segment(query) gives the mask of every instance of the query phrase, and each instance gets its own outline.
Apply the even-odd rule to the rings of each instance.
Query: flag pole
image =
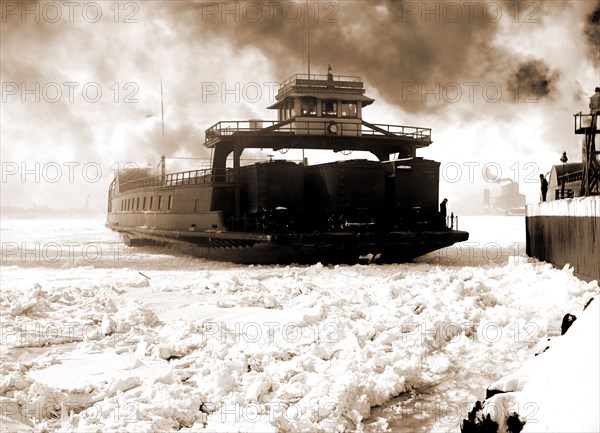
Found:
[[[308,0],[306,0],[306,22],[307,42],[307,57],[308,77],[309,81],[310,79],[310,38],[309,33],[310,35],[309,28],[309,17],[308,19],[309,13]]]
[[[163,97],[163,93],[162,76],[160,81],[161,87],[161,113],[162,135],[162,145],[163,150],[165,148],[164,143],[165,145],[164,132],[164,114]],[[162,182],[166,181],[165,180],[166,170],[166,166],[165,155],[161,155],[161,170]]]
[[[163,97],[163,93],[162,76],[161,78],[161,113],[162,131],[162,136],[163,146],[164,144],[164,116]]]

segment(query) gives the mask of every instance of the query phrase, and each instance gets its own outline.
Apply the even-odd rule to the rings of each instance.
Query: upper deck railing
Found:
[[[325,87],[332,86],[336,88],[357,89],[362,89],[363,87],[360,77],[356,76],[331,75],[327,74],[295,74],[280,83],[280,87],[279,91],[281,92],[288,88],[293,86],[300,87]]]
[[[162,186],[188,185],[205,184],[211,184],[216,181],[227,182],[234,182],[234,173],[227,169],[207,168],[209,169],[202,169],[171,173],[164,175],[157,175],[129,181],[123,183],[119,185],[119,193],[131,190],[153,187]]]
[[[221,121],[208,128],[205,133],[205,145],[217,140],[221,137],[231,136],[235,134],[269,134],[276,135],[280,134],[327,135],[325,131],[325,127],[330,121],[334,121],[338,118],[320,118],[317,120],[303,120],[294,119],[284,122],[256,120],[234,121]],[[426,128],[401,125],[373,124],[363,121],[360,125],[359,129],[361,136],[374,137],[400,138],[427,141],[431,141],[431,128]],[[339,123],[343,127],[344,123]]]
[[[574,124],[575,134],[584,134],[592,132],[596,134],[600,131],[596,128],[592,130],[592,124],[593,114],[584,114],[580,112],[574,115]]]

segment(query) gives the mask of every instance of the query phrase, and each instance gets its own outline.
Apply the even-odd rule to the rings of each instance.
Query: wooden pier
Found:
[[[526,251],[528,255],[551,263],[558,267],[562,267],[568,263],[573,267],[576,274],[586,280],[600,280],[600,196],[592,196],[544,202],[527,206],[526,221]]]

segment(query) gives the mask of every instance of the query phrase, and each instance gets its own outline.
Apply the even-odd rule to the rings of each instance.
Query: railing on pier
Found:
[[[203,169],[186,171],[148,177],[125,182],[119,185],[119,192],[123,192],[137,189],[164,186],[206,184],[218,182],[227,182],[225,183],[235,182],[234,172],[230,169],[217,169],[212,168],[208,169]]]
[[[590,114],[585,115],[580,112],[574,115],[575,127],[575,134],[585,134],[585,145],[582,157],[583,166],[580,190],[580,196],[587,196],[599,194],[600,182],[600,160],[597,158],[600,152],[596,150],[595,136],[599,131],[597,127],[597,118],[600,113]]]
[[[319,118],[319,120],[310,120],[294,118],[283,122],[264,120],[226,121],[221,121],[206,129],[205,144],[223,136],[231,136],[238,133],[275,134],[282,134],[327,135],[325,129],[329,121],[341,120],[337,118]],[[397,125],[373,124],[363,121],[357,130],[361,136],[367,136],[397,138],[404,138],[418,140],[431,140],[431,128]],[[338,125],[356,126],[356,124],[339,121]]]
[[[454,215],[453,213],[450,215],[446,216],[445,221],[445,227],[451,229],[456,230],[460,229],[458,227],[458,215]]]
[[[593,129],[592,121],[594,114],[584,114],[580,112],[574,115],[574,126],[575,134],[584,134],[593,132],[597,134],[599,129]]]

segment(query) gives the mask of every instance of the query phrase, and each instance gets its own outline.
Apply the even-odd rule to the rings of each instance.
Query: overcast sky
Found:
[[[115,170],[128,162],[156,166],[161,155],[206,158],[211,154],[203,147],[204,130],[219,120],[276,119],[276,113],[265,109],[273,100],[275,84],[294,74],[307,72],[306,2],[195,2],[173,1],[22,2],[2,1],[1,38],[1,111],[2,207],[44,205],[62,209],[83,206],[87,198],[100,212],[105,210],[107,189]],[[573,162],[581,159],[581,137],[573,134],[573,113],[588,110],[588,99],[599,82],[600,3],[596,1],[475,1],[469,2],[371,1],[308,1],[311,73],[325,73],[330,63],[335,74],[360,76],[375,103],[364,110],[362,117],[371,122],[431,127],[434,143],[419,155],[441,161],[441,194],[450,198],[450,209],[465,213],[483,202],[483,189],[492,186],[482,174],[485,167],[492,178],[511,178],[519,182],[529,201],[538,199],[538,175],[558,163],[564,150]],[[164,97],[165,139],[161,138],[161,77]]]

